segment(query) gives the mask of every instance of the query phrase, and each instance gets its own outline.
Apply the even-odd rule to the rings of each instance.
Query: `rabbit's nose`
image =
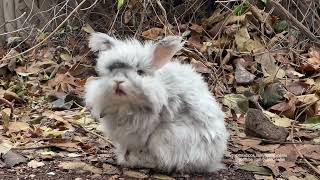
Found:
[[[117,80],[113,81],[118,85],[119,85],[125,81],[123,81],[119,80],[121,81]]]

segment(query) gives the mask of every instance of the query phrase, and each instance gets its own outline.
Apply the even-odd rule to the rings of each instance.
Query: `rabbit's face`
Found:
[[[162,96],[161,85],[155,74],[157,70],[170,61],[172,57],[182,46],[181,39],[177,37],[168,37],[157,43],[147,42],[143,44],[134,39],[124,40],[118,40],[102,33],[93,33],[90,38],[89,43],[90,48],[94,51],[99,51],[96,68],[99,76],[103,78],[106,83],[105,90],[106,97],[116,103],[131,102],[135,104],[140,103],[146,104],[153,99],[156,99],[151,96]]]

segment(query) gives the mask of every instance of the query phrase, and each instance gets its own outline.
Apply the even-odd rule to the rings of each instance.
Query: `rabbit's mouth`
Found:
[[[115,94],[119,96],[126,96],[127,95],[125,91],[124,91],[118,86],[115,90]]]

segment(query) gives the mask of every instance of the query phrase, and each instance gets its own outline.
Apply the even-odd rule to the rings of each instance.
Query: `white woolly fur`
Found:
[[[89,40],[89,45],[93,51],[99,51],[96,68],[99,74],[99,79],[89,81],[86,85],[86,93],[85,98],[87,106],[91,109],[92,115],[103,123],[105,133],[116,145],[117,164],[125,166],[153,168],[168,172],[174,171],[187,172],[212,172],[224,167],[221,161],[223,157],[229,135],[225,127],[224,114],[219,105],[209,91],[207,85],[200,74],[196,73],[191,65],[181,64],[172,60],[173,55],[182,48],[181,38],[173,36],[166,37],[158,42],[150,42],[142,43],[135,39],[119,40],[102,33],[93,33]],[[120,96],[115,93],[116,81],[122,82],[119,86],[125,95]]]

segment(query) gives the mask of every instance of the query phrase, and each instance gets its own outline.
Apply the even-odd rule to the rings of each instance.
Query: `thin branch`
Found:
[[[27,13],[25,12],[18,17],[12,20],[9,20],[5,22],[1,25],[0,24],[0,28],[4,27],[7,23],[11,23],[17,21],[21,18]]]
[[[295,26],[304,34],[311,40],[316,41],[314,42],[319,42],[319,39],[306,27],[299,21],[278,2],[274,1],[276,0],[271,0],[270,3],[273,7],[278,10],[281,15],[285,17]]]
[[[70,13],[58,27],[45,38],[40,42],[31,48],[23,52],[13,56],[7,57],[6,57],[8,54],[3,58],[0,61],[8,60],[9,59],[14,58],[27,53],[32,51],[39,47],[51,37],[64,25],[67,21],[81,6],[83,4],[87,1],[86,0],[82,0],[84,1],[81,1],[77,7],[72,11]]]

